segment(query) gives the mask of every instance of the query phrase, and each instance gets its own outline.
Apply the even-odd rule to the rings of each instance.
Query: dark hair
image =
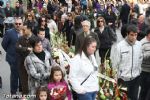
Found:
[[[42,41],[41,40],[39,37],[36,37],[34,38],[30,41],[30,45],[31,45],[33,49],[36,45],[37,44]]]
[[[41,91],[43,91],[47,93],[47,99],[45,100],[50,100],[50,98],[49,93],[50,93],[47,87],[45,86],[39,86],[36,91],[36,100],[40,100],[40,97],[39,96]]]
[[[77,29],[82,28],[81,21],[82,23],[82,19],[81,16],[76,16],[74,20],[74,25],[75,29]]]
[[[27,27],[26,28],[32,31],[32,25],[28,23],[24,23],[23,25]]]
[[[0,6],[3,6],[4,2],[2,1],[0,1]]]
[[[47,23],[47,20],[46,15],[45,17],[44,15],[40,17],[38,21],[39,25],[39,27],[41,27],[42,19],[43,18],[45,18],[45,22]],[[47,24],[45,24],[45,27],[47,27]]]
[[[37,34],[40,34],[38,33],[42,31],[43,32],[44,31],[45,33],[45,29],[41,28],[40,27]]]
[[[50,79],[49,82],[55,82],[54,77],[54,73],[57,71],[61,71],[62,77],[63,78],[59,81],[63,82],[64,80],[64,75],[62,69],[58,66],[53,66],[51,69]]]
[[[128,26],[127,29],[127,34],[129,34],[131,32],[137,33],[138,31],[137,27],[134,25],[132,24]]]
[[[52,15],[48,14],[46,15],[46,19],[52,19]]]
[[[150,34],[150,28],[149,26],[146,30],[146,35]]]
[[[97,42],[96,39],[91,35],[89,35],[85,37],[84,42],[79,52],[81,56],[83,50],[83,52],[84,52],[87,57],[88,57],[87,49],[90,44],[94,42],[98,43]]]

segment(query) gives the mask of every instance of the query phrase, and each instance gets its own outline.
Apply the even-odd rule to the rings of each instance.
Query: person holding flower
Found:
[[[82,48],[81,47],[80,52],[76,54],[76,56],[71,60],[70,69],[69,77],[69,81],[72,87],[73,91],[75,91],[77,94],[77,99],[80,100],[95,100],[96,98],[97,91],[99,90],[98,79],[97,75],[98,67],[94,54],[96,50],[97,44],[96,39],[94,38],[90,35],[88,35],[85,39]]]
[[[67,97],[67,100],[71,100],[71,92],[70,92],[67,84],[64,79],[64,75],[60,67],[58,66],[54,66],[54,68],[53,66],[51,70],[50,81],[48,85],[48,89],[50,90],[50,100],[65,100]]]

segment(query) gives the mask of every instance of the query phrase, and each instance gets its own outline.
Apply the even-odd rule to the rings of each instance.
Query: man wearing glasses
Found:
[[[22,23],[22,19],[18,18],[16,18],[15,21],[15,28],[14,28],[7,30],[5,34],[4,35],[2,42],[2,46],[6,53],[6,60],[10,66],[11,75],[10,78],[10,87],[11,93],[12,95],[16,94],[17,90],[19,86],[19,78],[17,65],[17,61],[16,57],[17,59],[16,50],[16,43],[18,39],[21,35],[21,32],[20,32],[22,25],[23,21]]]

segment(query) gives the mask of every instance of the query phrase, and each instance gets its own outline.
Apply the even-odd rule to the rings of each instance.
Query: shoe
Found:
[[[2,88],[2,78],[0,76],[0,88]]]

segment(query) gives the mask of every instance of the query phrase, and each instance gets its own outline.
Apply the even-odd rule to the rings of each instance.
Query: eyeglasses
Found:
[[[14,23],[17,25],[21,25],[23,23]]]

